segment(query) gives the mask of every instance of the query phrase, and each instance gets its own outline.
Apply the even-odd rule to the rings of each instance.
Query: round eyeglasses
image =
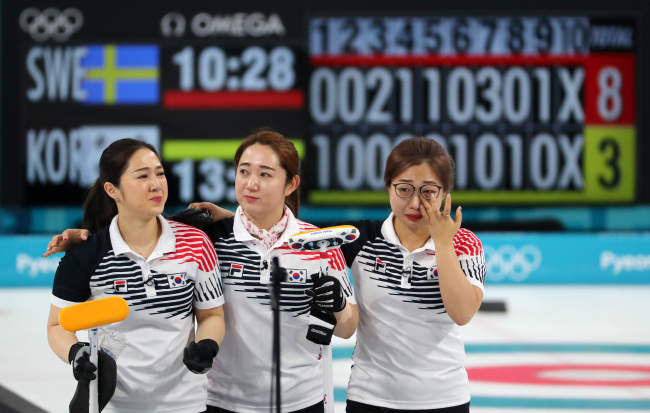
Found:
[[[437,198],[442,191],[443,187],[437,185],[429,184],[427,185],[423,185],[419,187],[419,191],[421,196],[425,199],[429,200]],[[395,184],[392,184],[395,190],[396,195],[400,198],[411,198],[414,194],[417,187],[411,184],[407,183],[399,183]]]

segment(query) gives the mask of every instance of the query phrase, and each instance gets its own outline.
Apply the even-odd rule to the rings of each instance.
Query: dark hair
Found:
[[[246,149],[251,146],[257,144],[269,146],[278,156],[280,164],[286,173],[286,184],[290,183],[294,177],[300,175],[300,157],[293,143],[281,134],[271,129],[265,128],[257,130],[251,134],[241,143],[236,152],[234,158],[234,166],[236,170],[239,164],[241,157]],[[297,219],[298,216],[300,197],[300,190],[298,186],[291,194],[285,197],[285,203]]]
[[[106,192],[104,188],[104,183],[109,182],[119,188],[121,177],[126,170],[133,154],[138,150],[143,148],[151,150],[160,158],[155,148],[150,143],[134,139],[126,138],[112,142],[102,153],[99,163],[99,176],[90,188],[83,205],[83,227],[87,229],[92,233],[110,224],[111,221],[118,212],[116,202]]]
[[[384,178],[386,188],[388,189],[394,178],[410,167],[426,163],[430,166],[433,171],[441,181],[444,193],[449,193],[453,189],[454,181],[454,172],[455,164],[452,158],[439,143],[431,139],[420,137],[413,137],[403,141],[394,147],[387,159]]]

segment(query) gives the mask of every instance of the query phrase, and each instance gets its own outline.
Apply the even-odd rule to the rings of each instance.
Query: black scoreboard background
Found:
[[[171,205],[203,200],[226,204],[235,203],[232,157],[241,139],[257,127],[270,126],[294,141],[302,156],[304,202],[313,205],[377,205],[387,203],[382,178],[385,158],[396,143],[409,136],[425,136],[443,143],[457,162],[454,202],[466,205],[583,205],[648,203],[650,167],[644,158],[650,154],[644,119],[648,114],[648,86],[644,75],[649,66],[646,42],[650,8],[644,1],[461,1],[454,3],[413,1],[358,3],[347,1],[262,2],[144,1],[133,2],[31,1],[2,1],[2,119],[0,203],[4,206],[79,205],[87,186],[95,179],[98,156],[111,140],[127,137],[143,138],[158,147],[169,178]]]

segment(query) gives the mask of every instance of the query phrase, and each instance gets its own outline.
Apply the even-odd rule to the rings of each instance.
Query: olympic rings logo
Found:
[[[19,23],[22,30],[26,33],[30,34],[35,41],[43,42],[51,38],[60,42],[66,41],[77,31],[82,27],[84,19],[81,11],[76,8],[68,8],[61,12],[58,8],[48,8],[42,11],[36,8],[27,8],[19,15]]]
[[[488,246],[484,246],[484,250],[486,258],[486,268],[489,279],[493,281],[501,281],[507,277],[513,281],[522,281],[526,279],[530,273],[538,269],[542,261],[542,253],[535,245],[525,245],[520,248],[510,245],[504,245],[496,248]]]

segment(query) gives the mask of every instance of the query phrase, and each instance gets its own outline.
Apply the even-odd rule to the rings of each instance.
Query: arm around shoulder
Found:
[[[66,252],[75,245],[88,239],[89,231],[85,229],[67,229],[60,234],[54,236],[48,244],[46,252],[42,256],[44,258],[60,252]]]
[[[187,208],[203,209],[207,209],[211,214],[214,222],[229,218],[235,215],[232,211],[229,210],[209,202],[196,202],[190,204]]]

